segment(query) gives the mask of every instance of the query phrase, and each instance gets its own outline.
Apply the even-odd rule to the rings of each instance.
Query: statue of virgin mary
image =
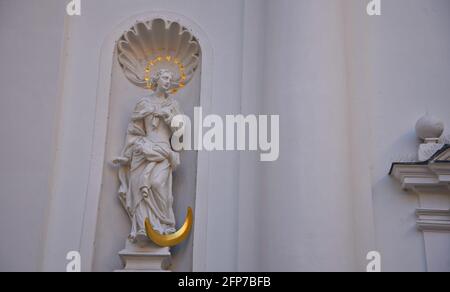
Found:
[[[154,91],[152,94],[139,100],[134,109],[127,131],[125,144],[121,156],[115,159],[114,163],[119,165],[119,178],[120,182],[119,197],[131,220],[131,231],[128,238],[132,243],[148,240],[145,228],[145,220],[148,218],[154,230],[164,236],[175,232],[175,219],[173,210],[172,173],[180,163],[180,155],[171,148],[170,139],[174,130],[171,126],[172,119],[177,115],[181,114],[178,103],[168,94],[173,85],[174,74],[170,71],[165,69],[160,69],[152,77],[149,82]]]

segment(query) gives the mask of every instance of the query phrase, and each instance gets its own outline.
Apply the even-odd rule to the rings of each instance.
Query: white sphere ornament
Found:
[[[441,137],[444,131],[444,123],[440,120],[434,116],[431,115],[427,113],[426,115],[419,119],[417,123],[415,128],[417,136],[422,139],[426,140],[427,139],[437,139]]]

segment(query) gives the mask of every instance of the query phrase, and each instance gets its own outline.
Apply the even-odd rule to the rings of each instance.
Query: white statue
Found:
[[[178,103],[172,99],[169,93],[174,84],[173,73],[165,69],[160,69],[152,77],[149,82],[154,91],[150,96],[142,98],[135,107],[127,132],[125,144],[121,157],[116,158],[113,162],[120,165],[119,174],[120,184],[119,197],[129,216],[132,224],[129,239],[133,243],[147,240],[145,225],[145,219],[148,218],[154,230],[163,235],[171,234],[176,232],[173,208],[172,181],[172,173],[180,162],[180,155],[171,148],[170,139],[174,130],[171,126],[171,122],[174,116],[180,114]]]

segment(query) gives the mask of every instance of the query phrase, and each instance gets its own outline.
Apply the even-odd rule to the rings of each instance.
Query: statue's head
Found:
[[[168,92],[171,88],[173,85],[173,80],[174,76],[172,72],[166,69],[160,69],[155,73],[151,79],[151,88],[156,91],[159,92]]]

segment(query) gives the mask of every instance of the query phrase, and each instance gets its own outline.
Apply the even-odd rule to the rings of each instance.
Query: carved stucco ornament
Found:
[[[157,18],[159,19],[143,22],[138,22],[130,29],[124,33],[117,43],[118,61],[125,75],[130,82],[137,86],[148,89],[150,84],[152,74],[160,69],[167,69],[174,73],[174,86],[172,90],[177,90],[185,86],[193,77],[199,65],[201,51],[199,42],[192,32],[178,23]]]
[[[419,119],[415,127],[417,136],[423,142],[419,147],[418,155],[419,161],[403,162],[396,162],[391,165],[390,175],[400,182],[403,189],[407,191],[413,191],[420,196],[419,203],[420,207],[416,210],[416,222],[418,230],[429,232],[435,232],[450,231],[450,212],[446,198],[443,202],[441,197],[435,197],[436,194],[444,194],[448,195],[450,192],[450,148],[448,136],[441,136],[444,132],[445,126],[442,121],[428,114]],[[431,237],[429,239],[425,233],[425,241],[431,244],[435,243],[437,239]]]
[[[419,147],[418,156],[419,161],[425,161],[432,157],[432,156],[444,146],[444,144],[441,138],[445,128],[444,123],[440,119],[428,113],[426,115],[419,119],[415,126],[416,134],[423,142]]]

